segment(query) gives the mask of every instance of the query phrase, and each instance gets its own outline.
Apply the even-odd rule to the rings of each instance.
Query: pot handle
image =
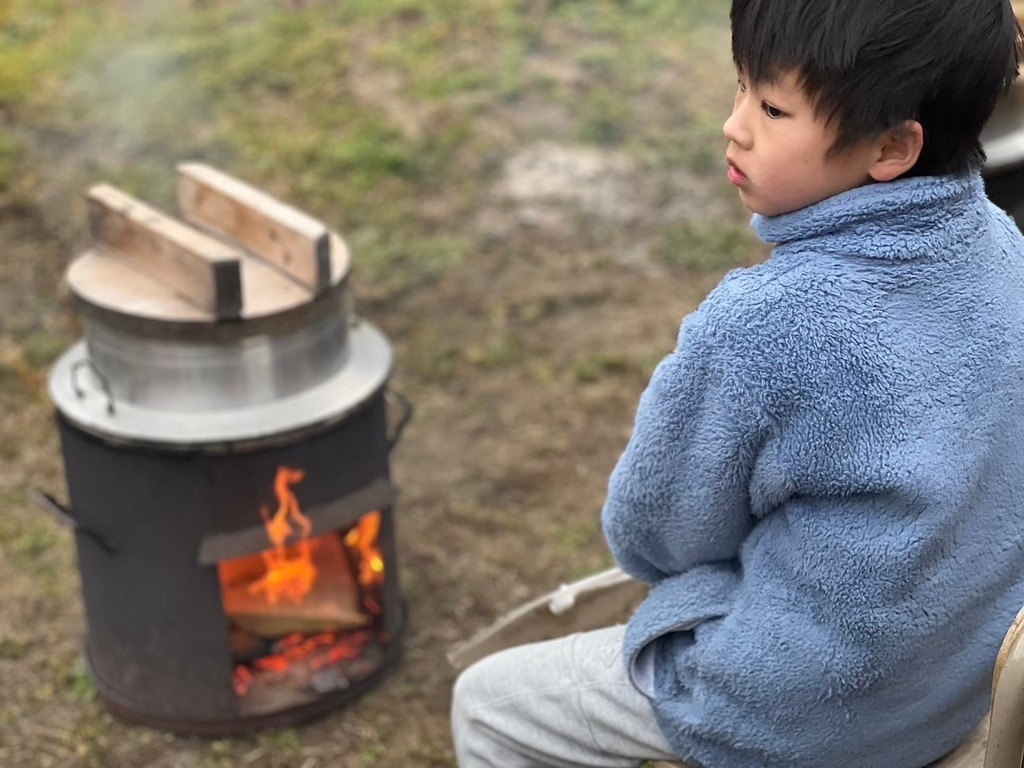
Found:
[[[391,398],[401,410],[401,414],[394,426],[393,431],[388,437],[388,452],[390,453],[395,447],[400,439],[402,434],[413,416],[415,407],[404,395],[389,387],[384,390],[385,398]]]
[[[74,393],[79,399],[84,398],[85,393],[80,384],[79,379],[79,374],[82,369],[87,368],[91,371],[93,375],[107,399],[107,411],[109,415],[115,415],[115,404],[113,394],[107,379],[100,371],[93,361],[89,359],[77,360],[70,368],[71,386]]]
[[[109,555],[116,554],[116,549],[109,539],[93,530],[80,525],[69,508],[65,507],[51,495],[33,487],[30,491],[31,498],[35,501],[54,519],[60,524],[90,539]]]

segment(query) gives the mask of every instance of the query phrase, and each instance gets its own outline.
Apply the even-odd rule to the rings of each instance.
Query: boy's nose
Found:
[[[750,131],[744,127],[740,118],[739,110],[734,110],[723,126],[723,134],[730,142],[734,143],[743,149],[749,149],[752,138]]]

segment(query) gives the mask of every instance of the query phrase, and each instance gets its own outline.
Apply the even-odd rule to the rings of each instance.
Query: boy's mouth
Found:
[[[748,178],[744,172],[732,161],[727,158],[728,168],[727,175],[730,182],[737,186],[739,186],[747,182]]]

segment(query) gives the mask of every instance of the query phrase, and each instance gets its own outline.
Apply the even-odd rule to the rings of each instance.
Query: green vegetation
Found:
[[[66,670],[63,675],[64,683],[67,693],[72,700],[83,702],[91,702],[97,700],[98,694],[94,684],[89,676],[83,659],[77,658]]]
[[[72,339],[65,334],[40,331],[27,336],[21,342],[21,349],[26,363],[32,368],[38,370],[44,370],[59,357],[67,347],[71,345]]]
[[[682,266],[697,271],[718,271],[752,264],[760,243],[749,227],[742,225],[718,225],[697,225],[689,224],[668,230],[663,234],[658,249],[658,257],[667,265]]]
[[[57,204],[69,205],[90,184],[102,178],[169,208],[173,203],[173,164],[191,158],[209,161],[280,194],[340,228],[360,245],[359,262],[375,276],[414,272],[396,287],[405,289],[458,262],[474,249],[452,223],[472,207],[493,175],[503,141],[493,128],[537,94],[564,107],[565,121],[536,128],[544,138],[625,148],[707,172],[719,126],[703,123],[697,136],[679,120],[688,113],[698,124],[707,111],[720,116],[719,104],[680,107],[682,94],[651,93],[650,82],[686,62],[679,43],[696,23],[722,26],[722,14],[715,0],[576,1],[524,0],[437,1],[373,0],[340,3],[257,0],[150,0],[140,3],[6,0],[0,32],[0,109],[19,130],[0,138],[0,208],[14,199],[37,199],[39,186],[54,189]],[[418,202],[433,195],[447,218],[444,227],[425,219]],[[57,160],[62,178],[39,180]],[[696,49],[709,44],[706,36],[690,42]]]
[[[633,364],[629,359],[621,355],[605,354],[596,354],[582,357],[573,362],[573,373],[579,382],[587,383],[596,381],[606,374],[619,374],[630,370]]]

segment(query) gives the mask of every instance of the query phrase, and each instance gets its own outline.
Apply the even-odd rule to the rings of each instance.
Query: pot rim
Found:
[[[174,450],[234,450],[257,443],[275,443],[292,437],[295,433],[341,420],[382,392],[392,370],[393,352],[384,334],[369,322],[353,318],[344,362],[333,376],[304,391],[271,401],[211,412],[182,412],[157,410],[126,401],[115,401],[101,376],[79,374],[79,369],[91,367],[86,341],[79,341],[61,356],[51,370],[49,378],[50,396],[59,414],[74,426],[109,442],[147,445]]]

